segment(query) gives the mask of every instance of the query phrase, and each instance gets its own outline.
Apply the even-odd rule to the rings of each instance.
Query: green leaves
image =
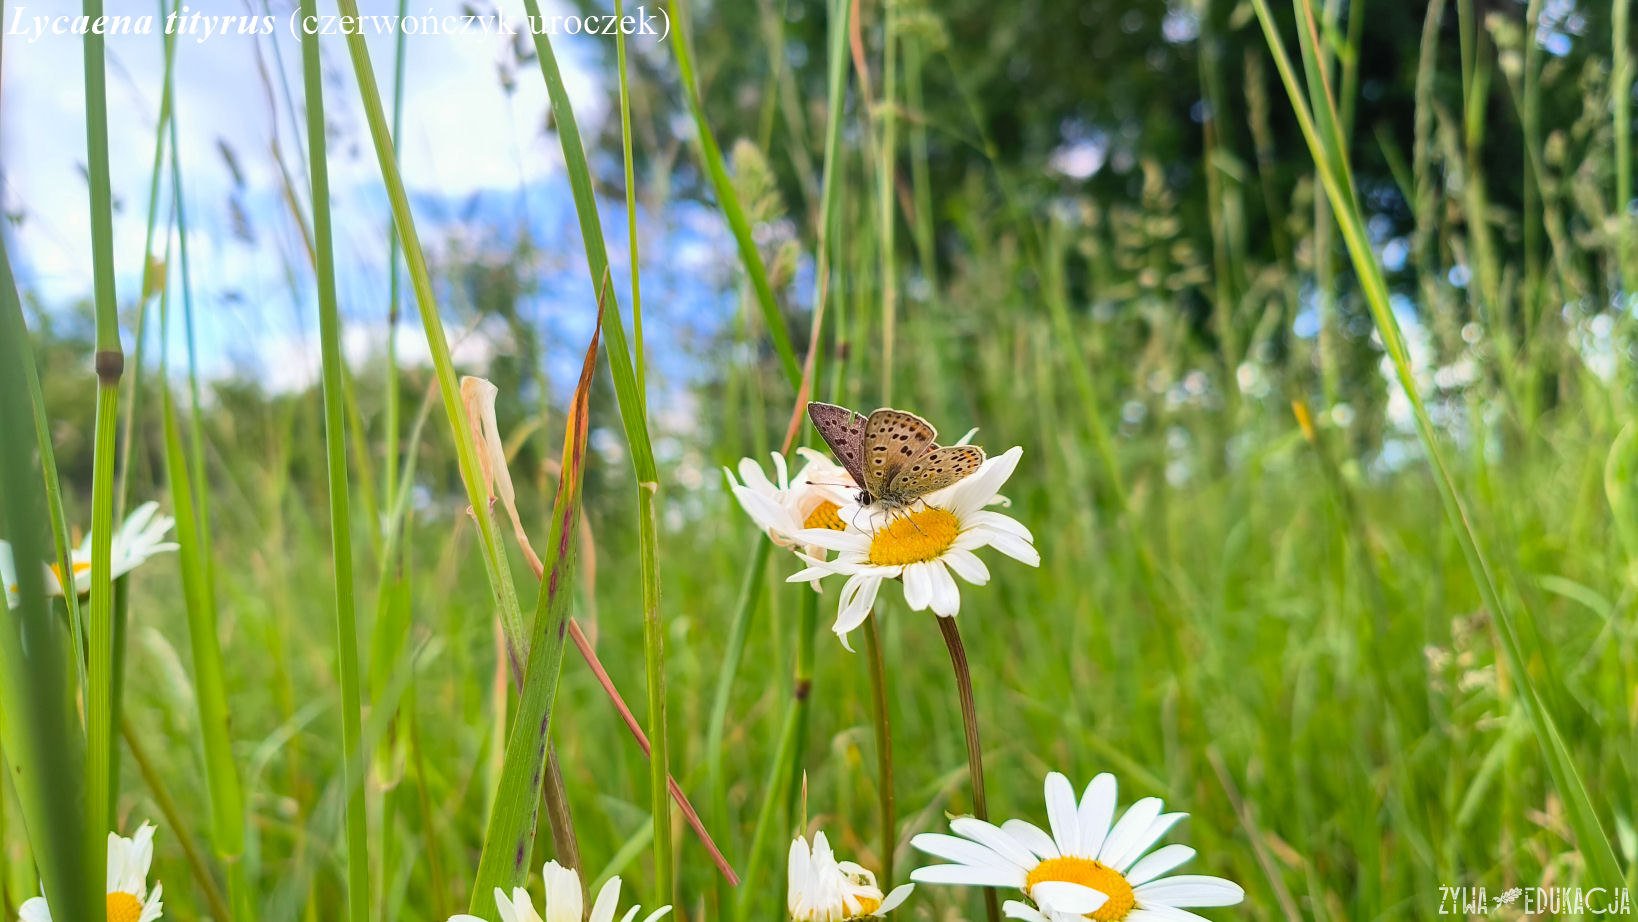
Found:
[[[370,918],[369,861],[366,822],[358,633],[353,575],[344,399],[346,384],[340,349],[340,335],[331,229],[322,75],[317,36],[304,30],[302,44],[307,126],[323,375],[325,440],[335,586],[336,648],[340,683],[346,825],[348,918],[353,922],[366,922]],[[316,0],[301,0],[303,16],[315,15]]]
[[[1298,82],[1266,0],[1252,1],[1335,215],[1375,323],[1393,363],[1397,379],[1408,398],[1444,509],[1485,607],[1495,616],[1502,651],[1552,778],[1564,803],[1579,846],[1598,885],[1609,886],[1626,879],[1548,704],[1562,695],[1542,692],[1532,674],[1529,652],[1519,638],[1518,622],[1530,623],[1522,601],[1504,600],[1493,564],[1445,461],[1439,435],[1420,394],[1403,333],[1391,307],[1384,273],[1371,247],[1363,215],[1355,193],[1333,99],[1320,83],[1313,66],[1309,70],[1311,109]],[[1305,63],[1318,59],[1318,35],[1311,29],[1315,17],[1309,0],[1293,0],[1299,24],[1298,33]]]
[[[544,565],[544,574],[533,623],[521,696],[509,735],[500,780],[471,897],[470,913],[494,919],[493,890],[518,885],[527,878],[554,705],[560,676],[572,594],[571,581],[579,542],[575,540],[579,516],[589,415],[590,392],[599,342],[600,324],[594,328],[569,415],[561,463],[562,467]]]
[[[71,660],[63,642],[63,626],[46,597],[44,575],[49,545],[39,495],[40,473],[32,458],[36,447],[49,454],[50,448],[20,437],[0,439],[0,527],[12,546],[19,587],[19,607],[3,613],[0,623],[0,737],[43,890],[58,919],[89,919],[101,915],[100,880],[94,873],[105,858],[100,837],[94,844],[85,836],[87,810],[86,743],[75,708],[75,678]],[[4,243],[0,239],[0,432],[21,434],[33,430],[24,369],[32,367],[28,336]]]

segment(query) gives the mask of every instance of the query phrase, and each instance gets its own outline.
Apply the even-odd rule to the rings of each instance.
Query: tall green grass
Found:
[[[267,90],[308,142],[280,171],[315,275],[324,371],[320,390],[253,400],[199,378],[186,243],[198,209],[175,151],[194,125],[161,92],[148,200],[151,276],[125,319],[142,350],[145,306],[158,299],[160,371],[64,390],[54,338],[24,333],[29,312],[0,264],[0,425],[0,509],[20,566],[21,602],[0,634],[0,742],[8,773],[2,890],[15,899],[42,886],[58,918],[92,918],[105,832],[161,820],[156,872],[173,918],[444,919],[459,907],[496,919],[492,888],[530,885],[547,856],[580,864],[590,888],[617,873],[648,907],[675,901],[680,919],[778,918],[789,837],[818,828],[891,887],[921,858],[901,844],[986,801],[991,817],[1042,820],[1041,775],[1118,772],[1125,802],[1152,794],[1193,815],[1180,837],[1200,852],[1188,869],[1241,881],[1249,900],[1212,918],[1418,918],[1438,911],[1441,886],[1622,886],[1634,862],[1635,503],[1632,387],[1631,48],[1613,40],[1607,69],[1569,76],[1542,57],[1529,24],[1483,18],[1480,3],[1429,4],[1421,23],[1409,137],[1359,121],[1363,4],[1253,1],[1246,19],[1203,17],[1199,48],[1201,191],[1174,188],[1165,163],[1134,163],[1125,200],[1062,183],[1044,200],[1036,171],[1002,162],[984,121],[931,123],[925,106],[951,95],[977,107],[976,71],[939,42],[937,9],[824,3],[824,98],[803,99],[783,56],[795,27],[771,6],[758,21],[763,46],[728,49],[672,1],[669,45],[612,49],[605,86],[618,94],[619,164],[605,175],[564,86],[562,37],[533,39],[565,169],[546,180],[574,200],[592,342],[548,343],[583,360],[572,393],[502,392],[501,411],[534,431],[509,440],[523,530],[547,535],[534,606],[494,510],[446,329],[514,305],[459,303],[460,258],[423,247],[398,153],[402,131],[435,130],[437,112],[398,110],[414,42],[399,45],[390,115],[363,37],[346,39],[350,77],[327,111],[368,133],[433,368],[399,366],[397,267],[385,284],[390,346],[379,369],[343,360],[332,223],[322,61],[341,41],[306,40],[300,89],[270,77]],[[983,745],[981,789],[941,639],[888,588],[854,657],[828,639],[837,593],[783,583],[797,561],[757,533],[717,482],[716,467],[810,441],[799,411],[811,394],[868,408],[891,401],[990,448],[1025,447],[1007,497],[1043,552],[1039,571],[995,560],[989,586],[964,586],[960,630]],[[674,256],[645,238],[638,207],[664,224],[667,201],[643,202],[645,120],[684,112],[700,187],[732,241],[736,314],[716,339],[676,342],[652,272]],[[109,189],[101,48],[86,42],[94,337],[76,358],[119,352],[110,210],[131,191]],[[126,497],[159,496],[176,518],[180,549],[111,584],[108,541]],[[1385,266],[1354,166],[1382,155],[1410,217],[1404,268]],[[727,52],[765,59],[755,138],[729,137],[711,85]],[[74,528],[95,533],[91,602],[47,600],[36,562],[65,555]],[[671,818],[671,781],[709,803],[704,822],[744,882],[735,890]],[[602,680],[644,690],[649,759],[625,737]],[[906,917],[976,918],[980,894],[923,886]],[[91,438],[90,480],[62,484],[53,445],[74,419]],[[629,329],[602,224],[623,197],[631,275]],[[1518,120],[1525,174],[1486,170],[1504,118]],[[949,144],[989,156],[960,186],[935,182]],[[1573,86],[1592,113],[1569,138],[1544,106]],[[596,672],[562,661],[571,615],[601,663]],[[1222,26],[1261,32],[1244,61],[1217,58]],[[173,296],[181,304],[188,381],[167,357]],[[1304,158],[1272,140],[1293,119],[1306,139]],[[649,83],[639,62],[652,52],[678,83]],[[1271,249],[1254,244],[1256,208],[1272,221]],[[1290,332],[1308,309],[1320,318],[1313,339]],[[766,241],[788,229],[801,264]],[[1631,27],[1623,0],[1610,9],[1618,36]]]

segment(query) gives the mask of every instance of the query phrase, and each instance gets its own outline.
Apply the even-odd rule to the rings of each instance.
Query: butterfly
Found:
[[[876,503],[890,510],[908,507],[927,494],[957,482],[977,470],[987,456],[978,446],[938,447],[934,427],[915,414],[888,408],[877,409],[868,417],[832,403],[809,402],[806,412],[822,437],[861,490],[857,501],[865,507]]]

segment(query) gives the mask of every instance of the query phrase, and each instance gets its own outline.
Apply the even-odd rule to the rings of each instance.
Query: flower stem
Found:
[[[878,779],[882,843],[881,866],[884,891],[892,888],[896,841],[896,813],[889,701],[884,664],[876,617],[873,613],[865,622],[866,641],[871,680],[878,762]]]
[[[949,652],[956,680],[963,720],[973,794],[974,815],[981,820],[988,821],[988,815],[982,761],[982,752],[968,660],[954,617],[935,617]],[[990,922],[996,922],[1000,919],[998,899],[994,890],[985,888],[986,915]]]

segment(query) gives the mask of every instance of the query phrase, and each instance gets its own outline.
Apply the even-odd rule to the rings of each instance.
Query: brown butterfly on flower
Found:
[[[858,500],[861,506],[876,505],[890,511],[908,508],[925,495],[960,481],[981,467],[986,457],[982,448],[967,445],[943,447],[936,444],[936,428],[914,413],[887,408],[877,409],[867,417],[841,406],[812,401],[807,406],[809,418],[861,491]]]

